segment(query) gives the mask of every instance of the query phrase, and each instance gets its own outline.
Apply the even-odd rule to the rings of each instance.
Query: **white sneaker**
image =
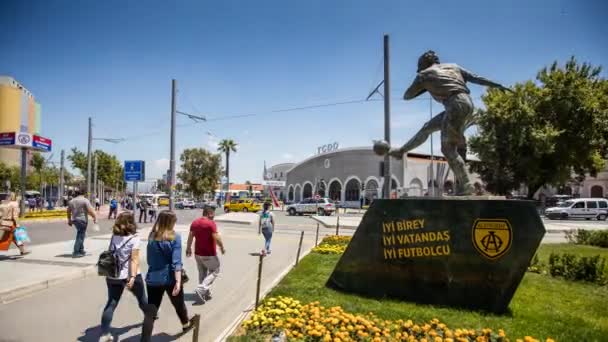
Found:
[[[111,333],[107,333],[107,334],[102,335],[99,340],[99,342],[113,342],[114,340],[114,339]]]

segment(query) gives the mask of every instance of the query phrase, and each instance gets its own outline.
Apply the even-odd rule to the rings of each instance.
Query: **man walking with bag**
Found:
[[[84,197],[82,191],[78,189],[76,197],[69,201],[67,210],[68,224],[70,226],[74,225],[77,232],[72,256],[75,258],[84,257],[86,253],[84,249],[84,243],[88,221],[89,214],[93,218],[93,222],[96,223],[96,215],[89,200]]]
[[[220,270],[220,263],[216,249],[216,243],[219,247],[222,254],[225,254],[225,249],[214,221],[214,208],[208,206],[203,209],[203,217],[195,220],[191,225],[187,243],[186,257],[192,257],[192,251],[191,247],[194,239],[195,241],[195,257],[198,268],[199,276],[199,284],[195,290],[196,293],[200,299],[197,304],[202,304],[211,299],[211,286],[219,274]]]

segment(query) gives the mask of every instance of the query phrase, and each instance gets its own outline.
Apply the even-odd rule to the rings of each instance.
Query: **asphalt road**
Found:
[[[32,241],[30,245],[44,244],[54,242],[70,240],[75,238],[75,228],[67,225],[67,220],[50,222],[33,222],[24,224]],[[276,212],[277,224],[277,229],[284,230],[303,230],[310,231],[316,227],[316,221],[312,220],[309,216],[287,216],[282,212]],[[198,209],[185,209],[176,211],[178,219],[177,223],[189,225],[191,222],[202,215],[202,210]],[[87,237],[91,237],[110,233],[114,220],[103,217],[98,220],[100,231],[95,233],[90,227],[87,231]],[[143,223],[138,225],[141,228],[150,227],[153,223]],[[218,210],[217,215],[224,214]],[[235,229],[248,229],[243,227]]]

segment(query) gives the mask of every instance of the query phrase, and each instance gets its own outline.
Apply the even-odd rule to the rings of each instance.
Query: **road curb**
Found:
[[[37,293],[42,290],[45,290],[55,286],[63,284],[74,280],[87,278],[93,275],[97,275],[96,265],[90,265],[54,278],[33,282],[29,284],[18,286],[11,289],[0,292],[0,304],[7,304],[24,298],[32,294]]]

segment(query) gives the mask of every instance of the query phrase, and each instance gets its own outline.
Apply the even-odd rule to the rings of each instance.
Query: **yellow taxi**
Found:
[[[257,212],[262,210],[261,203],[256,200],[250,199],[241,199],[239,200],[232,200],[231,202],[224,205],[224,212],[228,213],[232,211],[237,212]]]
[[[169,197],[167,196],[160,196],[158,199],[158,205],[161,206],[169,206]]]

